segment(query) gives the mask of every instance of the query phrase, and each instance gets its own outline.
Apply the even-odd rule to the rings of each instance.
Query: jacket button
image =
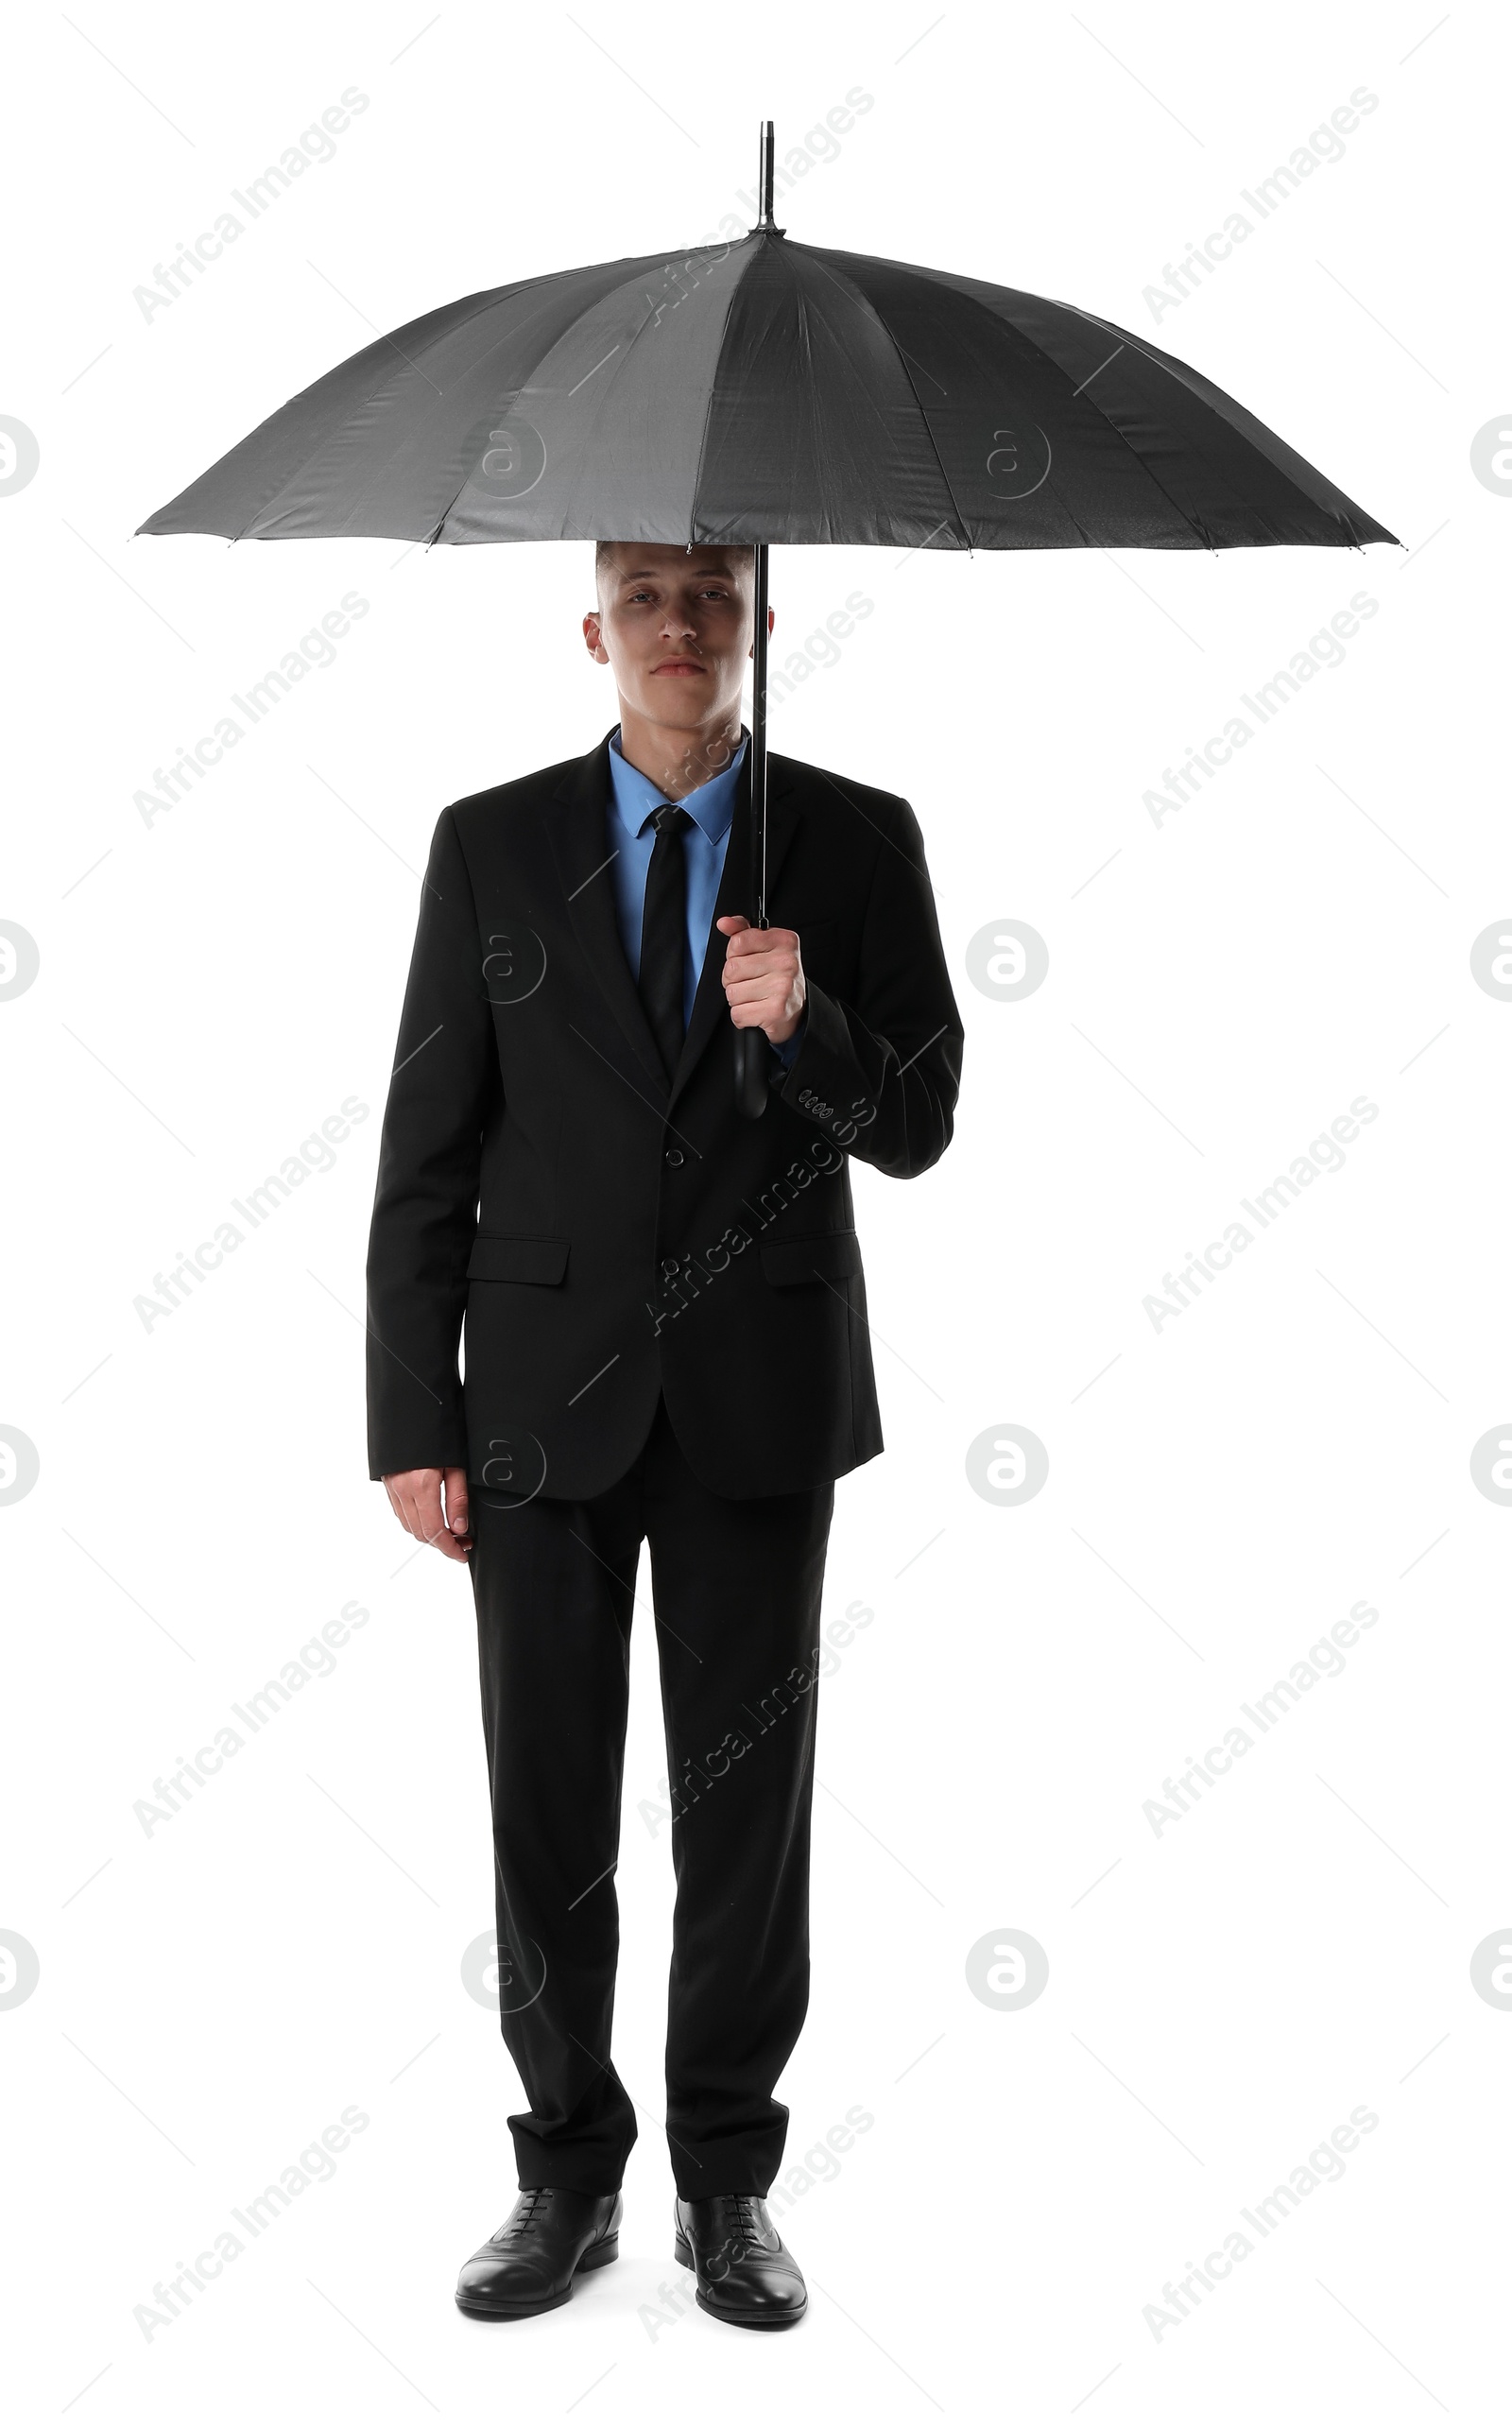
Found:
[[[677,1167],[681,1166],[685,1160],[682,1151],[674,1145],[665,1149],[664,1160],[669,1166]]]

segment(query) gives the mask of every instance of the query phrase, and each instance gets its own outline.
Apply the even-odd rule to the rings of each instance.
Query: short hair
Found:
[[[595,543],[595,587],[599,584],[611,565],[616,553],[623,548],[638,544],[632,542],[601,540]],[[729,543],[732,554],[749,558],[754,571],[754,543]]]

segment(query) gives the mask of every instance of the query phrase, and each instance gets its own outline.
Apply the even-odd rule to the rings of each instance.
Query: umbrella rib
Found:
[[[937,278],[944,284],[951,286],[952,291],[959,297],[964,291],[954,284],[947,273],[936,273],[920,266],[888,263],[885,267],[896,269],[910,270],[920,276]],[[898,352],[902,356],[902,351],[897,338],[865,291],[858,287],[857,291],[868,309],[871,311],[878,323],[884,330]],[[1054,357],[1038,345],[1034,339],[1025,337],[1023,341],[1031,347],[1043,362],[1058,374],[1064,376],[1061,366],[1056,362]],[[1090,546],[1093,544],[1081,523],[1068,503],[1062,501],[1067,516],[1082,534],[1084,543]],[[983,309],[988,312],[990,319],[1000,327],[1010,327],[1015,336],[1022,336],[1022,333],[1011,323],[1006,322],[1002,316],[992,311],[990,306],[983,305]],[[921,417],[925,422],[926,431],[929,427],[927,418],[924,414],[924,410],[910,379],[909,385]],[[940,466],[942,479],[944,477],[948,494],[951,494],[953,506],[954,505],[954,491],[950,489],[949,477],[945,475],[942,462]],[[1168,498],[1168,502],[1179,516],[1181,510],[1176,504],[1176,500]],[[1142,470],[1147,470],[1142,459],[1136,456],[1136,460],[1140,465]],[[972,297],[966,300],[980,302],[980,299]],[[939,460],[937,447],[935,450],[937,463]],[[930,435],[932,446],[934,445],[933,434],[931,430]],[[1115,434],[1122,439],[1122,433],[1117,433],[1115,428]],[[971,545],[969,539],[967,542],[969,550]],[[1095,405],[1092,409],[1100,411]],[[829,265],[820,265],[827,268]],[[1183,521],[1189,519],[1182,516]],[[1162,490],[1162,494],[1167,494]]]
[[[805,257],[814,260],[822,272],[863,307],[885,336],[897,356],[931,448],[945,491],[955,518],[959,537],[970,554],[972,544],[921,401],[907,366],[908,360],[897,337],[865,290],[831,268],[814,249],[799,248]]]
[[[1181,523],[1206,546],[1210,544],[1201,527],[1180,505],[1118,426],[1095,399],[1089,399],[1090,407],[1131,456],[1141,472],[1156,489]],[[1070,378],[1070,372],[1045,347],[980,298],[972,296],[967,299],[978,302],[999,327],[1007,329],[1059,378]],[[1059,303],[1057,308],[1074,312],[1079,319],[1091,320],[1097,326],[1119,336],[1125,346],[1130,346],[1147,361],[1152,359],[1139,341],[1110,323],[1104,322],[1074,306]],[[918,274],[937,281],[959,298],[966,293],[947,272],[938,272],[918,265]],[[1085,545],[1100,545],[1091,540],[1069,504],[1062,500],[1069,518],[1082,533]],[[906,268],[916,266],[895,265]]]
[[[438,521],[424,542],[427,550],[440,542],[448,520],[458,500],[470,484],[472,476],[472,469],[469,466],[460,484],[444,508]],[[563,331],[542,353],[538,355],[527,367],[529,372],[533,375],[546,356],[554,352],[567,333]],[[593,376],[620,349],[617,345],[593,367],[593,371],[584,375],[585,379]],[[518,392],[523,394],[529,381],[524,381]],[[576,393],[576,388],[570,393]],[[579,386],[585,384],[580,381]]]
[[[240,530],[232,535],[234,542],[244,539],[252,524],[269,511],[305,472],[313,459],[329,441],[333,435],[349,422],[353,408],[349,406],[342,420],[328,430],[306,452],[269,496],[254,508]],[[566,272],[543,273],[539,279],[515,282],[502,289],[486,290],[480,294],[470,319],[478,318],[503,301],[538,284],[543,285],[556,283],[571,274]],[[372,353],[380,344],[387,345],[395,342],[389,333],[381,333],[369,348],[361,351]],[[364,405],[370,405],[383,384],[380,380],[377,387],[367,388],[361,401]],[[301,392],[289,403],[297,403],[323,383],[318,379],[309,388]],[[438,313],[419,316],[422,319],[439,317]],[[402,323],[402,329],[406,329],[419,323]],[[269,421],[279,418],[276,413],[266,418]],[[461,321],[455,325],[458,329],[468,324]],[[346,366],[336,366],[337,371]],[[334,372],[322,376],[334,377]],[[281,411],[289,410],[286,405]],[[256,429],[249,436],[257,436]],[[440,307],[443,314],[447,307]]]
[[[707,398],[691,495],[689,542],[691,546],[696,529],[704,467],[719,371],[729,336],[730,319],[745,282],[746,269],[755,262],[754,250],[748,262],[732,284],[726,304],[719,343],[713,357],[713,370]],[[747,246],[755,241],[747,236]]]
[[[503,287],[480,291],[475,298],[458,300],[472,302],[472,307],[465,318],[448,325],[441,333],[448,341],[501,304],[567,282],[576,274],[571,269],[546,272],[506,284]],[[308,469],[309,464],[337,431],[346,426],[357,405],[350,404],[342,420],[326,432],[289,471],[270,496],[258,506],[232,539],[243,539],[253,523],[267,513]],[[425,319],[444,319],[447,310],[457,308],[444,306],[402,325],[397,333],[381,332],[363,353],[374,353],[380,346],[396,348],[407,364],[431,385],[435,386],[397,343],[397,337]],[[436,544],[451,512],[468,483],[465,478],[431,532],[421,538],[426,548]],[[624,263],[633,266],[637,274],[655,262],[658,256],[627,256]],[[369,406],[385,383],[379,381],[376,386],[366,387],[359,402],[362,406]],[[295,404],[323,383],[318,380],[289,403]],[[269,422],[278,418],[277,413],[266,418]],[[408,537],[395,532],[392,537]]]
[[[469,466],[460,484],[443,509],[439,519],[424,542],[427,550],[440,542],[449,517],[462,494],[469,485],[472,476],[472,468]],[[558,335],[542,354],[538,354],[527,368],[531,376],[540,368],[541,362],[558,346],[568,333],[565,329]],[[636,276],[643,274],[645,261],[652,257],[628,257],[636,262]],[[611,358],[613,353],[620,350],[617,345],[593,367],[593,371],[603,368],[603,364]],[[522,393],[529,382],[521,382],[521,387],[517,393]],[[597,301],[601,303],[607,299],[600,297]],[[591,371],[585,378],[593,376]],[[569,327],[576,325],[576,323],[569,323]],[[584,317],[579,313],[578,319]],[[593,308],[597,308],[596,303]],[[585,383],[579,382],[579,386]]]
[[[884,267],[932,281],[944,286],[956,297],[978,304],[998,328],[1010,330],[1015,338],[1029,348],[1043,364],[1059,378],[1070,378],[1070,372],[1046,348],[988,303],[962,287],[951,273],[935,270],[927,266],[887,262]],[[1138,469],[1158,491],[1182,525],[1193,533],[1203,545],[1211,547],[1201,526],[1181,506],[1160,480],[1146,460],[1133,447],[1126,436],[1094,400],[1090,400],[1091,407],[1120,444],[1131,456]],[[1119,336],[1123,344],[1129,346],[1158,370],[1165,369],[1138,340],[1120,329],[1071,305],[1059,304],[1057,308],[1075,313],[1076,317]],[[1092,541],[1068,500],[1061,498],[1061,504],[1069,519],[1082,535],[1084,543],[1090,547],[1101,544]],[[898,341],[864,291],[857,289],[897,348]],[[1314,504],[1294,481],[1289,483],[1307,505]],[[802,249],[814,258],[813,249]],[[1205,405],[1205,400],[1197,398],[1196,403]],[[1213,407],[1206,406],[1207,411],[1213,412]],[[1108,368],[1105,362],[1098,370]],[[919,408],[922,417],[923,409],[920,404]],[[820,265],[828,269],[828,264]]]
[[[455,505],[472,479],[472,467],[466,472],[459,486],[443,509],[439,520],[425,540],[424,544],[427,550],[439,542],[447,522]],[[562,340],[558,335],[545,350],[545,354],[538,355],[528,368],[532,373],[539,369],[541,363],[555,348]],[[651,257],[627,257],[637,261],[637,275],[641,274],[645,261]],[[610,354],[604,357],[593,368],[595,371],[603,367],[603,362],[609,360],[617,348],[610,349]],[[553,277],[569,277],[572,272],[553,274]],[[528,383],[523,382],[517,393],[524,392],[524,388]],[[541,284],[548,283],[543,279]],[[584,376],[591,377],[593,372]],[[599,298],[600,302],[605,299]]]
[[[619,341],[610,353],[623,353],[623,359],[619,367],[620,372],[625,370],[645,332],[647,325],[656,327],[661,306],[652,311],[652,298],[646,297],[646,307],[627,339]],[[739,284],[738,280],[726,305],[725,325],[721,332],[719,352],[715,356],[715,374],[716,378],[719,355],[723,350],[730,308],[734,294],[738,293]],[[598,401],[597,411],[601,413],[612,389],[617,373],[611,373]],[[578,486],[578,476],[575,476],[563,511],[563,519],[569,519]],[[701,437],[697,473],[696,472],[693,497],[696,511],[697,478],[701,471],[703,441]],[[706,408],[706,432],[708,412],[712,407],[712,382],[711,397]],[[693,251],[715,250],[712,248],[694,248]],[[690,528],[688,545],[693,545],[693,535]],[[594,366],[595,370],[602,368],[602,362]],[[691,252],[686,258],[692,260]]]
[[[1191,366],[1146,344],[1143,340],[1079,306],[1057,301],[1057,308],[1074,315],[1079,320],[1116,336],[1157,372],[1176,381],[1193,399],[1197,405],[1263,454],[1279,478],[1282,479],[1302,502],[1315,511],[1325,511],[1289,471],[1236,423],[1228,422],[1224,414],[1188,384],[1194,379],[1202,379],[1206,386],[1216,387],[1216,383],[1208,381]],[[1221,388],[1217,392],[1267,439],[1283,448],[1286,454],[1303,462],[1305,470],[1315,473],[1317,468],[1307,464],[1281,438]]]
[[[1211,549],[1211,544],[1203,528],[1178,502],[1144,457],[1135,449],[1126,435],[1094,398],[1088,398],[1090,407],[1125,450],[1131,456],[1144,475],[1156,489],[1183,525],[1195,535],[1200,542]],[[1027,342],[1062,378],[1069,378],[1071,373],[1031,337]],[[1074,392],[1073,401],[1079,399],[1083,391],[1080,387]],[[1083,387],[1099,374],[1092,372]],[[1105,363],[1098,367],[1099,371],[1108,366]],[[1088,545],[1099,544],[1088,539]],[[1143,349],[1134,349],[1143,354]]]
[[[1074,314],[1077,319],[1086,321],[1108,334],[1114,334],[1120,337],[1122,350],[1132,350],[1142,360],[1150,365],[1155,371],[1169,376],[1165,364],[1161,362],[1135,337],[1120,329],[1114,324],[1104,321],[1099,317],[1083,311],[1081,307],[1060,303],[1058,308]],[[1210,548],[1211,553],[1218,553],[1207,540],[1201,525],[1181,508],[1154,473],[1142,459],[1137,457],[1152,481],[1167,498],[1175,510]],[[1270,462],[1271,468],[1306,505],[1317,511],[1316,501],[1308,498],[1307,494],[1290,475],[1267,456],[1266,460]],[[1125,437],[1095,400],[1091,400],[1092,408],[1126,447],[1129,443]],[[1195,403],[1226,427],[1232,429],[1233,425],[1226,423],[1223,417],[1205,399],[1194,395],[1194,391],[1188,390],[1188,394],[1193,394]],[[1257,506],[1251,509],[1268,531],[1273,530],[1273,539],[1280,544],[1279,535],[1274,533],[1272,525]],[[1054,364],[1055,358],[1047,353],[1044,358]],[[1236,433],[1237,436],[1243,437],[1244,433]],[[1095,372],[1090,376],[1096,377]],[[1232,483],[1226,484],[1231,488]],[[1106,368],[1105,364],[1098,369]]]

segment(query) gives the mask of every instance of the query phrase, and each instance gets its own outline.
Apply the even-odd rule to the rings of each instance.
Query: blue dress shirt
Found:
[[[684,1028],[688,1025],[709,942],[733,813],[735,793],[747,741],[744,736],[730,766],[679,801],[691,822],[682,830],[687,898],[687,927],[683,993]],[[618,727],[610,737],[610,809],[609,842],[616,851],[610,865],[618,933],[632,974],[639,979],[644,893],[655,836],[652,818],[666,797],[654,783],[623,756]],[[806,1013],[786,1044],[769,1047],[783,1070],[790,1068],[801,1042]]]

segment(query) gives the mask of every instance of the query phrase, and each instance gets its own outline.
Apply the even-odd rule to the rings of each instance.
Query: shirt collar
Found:
[[[640,835],[665,796],[651,780],[626,759],[620,748],[620,730],[617,726],[610,737],[609,751],[611,803],[622,827],[632,839]],[[683,798],[678,805],[687,811],[710,844],[716,843],[726,835],[732,819],[736,786],[748,736],[743,727],[741,743],[729,766]]]

